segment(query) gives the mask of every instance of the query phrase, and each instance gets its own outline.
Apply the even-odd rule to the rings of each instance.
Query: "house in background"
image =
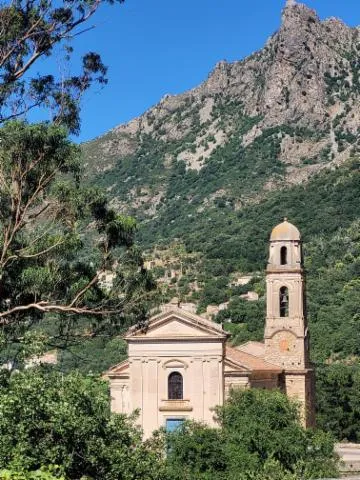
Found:
[[[309,345],[305,311],[304,279],[301,240],[299,230],[286,220],[273,229],[270,239],[270,251],[267,269],[267,309],[264,342],[251,342],[235,347],[228,345],[229,335],[219,324],[173,305],[164,306],[163,311],[149,320],[146,329],[134,327],[129,330],[125,338],[128,344],[128,359],[108,370],[104,376],[110,380],[112,411],[129,414],[136,409],[140,411],[139,422],[143,429],[145,437],[149,437],[153,431],[161,427],[171,430],[186,419],[192,419],[214,425],[214,408],[224,402],[231,388],[245,388],[250,387],[271,389],[279,388],[300,402],[303,424],[310,427],[314,421],[314,377],[309,358]]]

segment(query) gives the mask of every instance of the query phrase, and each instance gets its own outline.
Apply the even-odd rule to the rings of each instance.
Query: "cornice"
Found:
[[[237,378],[240,377],[249,378],[251,375],[251,371],[244,371],[234,370],[232,371],[225,371],[224,373],[224,377],[233,377]]]
[[[284,368],[284,374],[287,375],[303,375],[314,372],[314,369],[310,368],[301,369],[299,370],[293,370]]]
[[[273,268],[267,268],[266,271],[266,275],[273,274],[284,274],[282,275],[289,274],[304,274],[304,269],[302,268],[295,268],[287,269],[277,268],[271,267]]]
[[[139,334],[142,335],[142,331],[146,333],[163,325],[173,318],[179,321],[197,328],[203,331],[213,333],[211,335],[228,336],[227,332],[224,331],[221,325],[206,319],[200,316],[178,308],[172,308],[172,309],[162,312],[150,318],[145,327],[141,328],[135,325],[128,330],[125,336],[125,340],[135,337]]]
[[[225,343],[227,340],[227,336],[211,336],[197,337],[179,336],[173,335],[175,336],[153,337],[145,337],[147,336],[140,337],[132,336],[124,338],[129,344],[134,343],[158,343],[160,344],[169,343]]]

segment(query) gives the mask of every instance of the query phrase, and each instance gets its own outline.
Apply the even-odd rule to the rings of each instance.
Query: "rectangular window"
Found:
[[[166,431],[169,433],[173,432],[179,428],[184,423],[184,419],[182,418],[178,418],[174,419],[167,419],[166,422]]]

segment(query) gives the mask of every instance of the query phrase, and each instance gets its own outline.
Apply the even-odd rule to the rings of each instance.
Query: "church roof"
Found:
[[[238,347],[232,347],[228,344],[226,344],[225,357],[225,362],[227,361],[234,365],[235,364],[241,371],[256,372],[263,371],[279,373],[283,370],[278,366],[266,361],[260,356],[256,356],[255,354],[251,354],[246,351],[241,350],[241,348],[248,349],[252,346],[254,351],[261,353],[258,349],[262,344],[259,342],[247,342],[247,343]],[[110,368],[104,373],[103,378],[122,377],[128,377],[129,373],[129,360],[127,359],[122,362]]]
[[[227,345],[226,346],[226,358],[239,364],[251,371],[264,371],[281,372],[282,370],[280,367],[265,361],[263,358],[255,356]]]
[[[276,226],[271,232],[270,241],[300,241],[301,237],[299,230],[285,218],[283,222]]]
[[[230,335],[224,331],[221,325],[205,318],[182,309],[171,306],[170,308],[166,308],[158,314],[152,317],[145,326],[140,327],[135,325],[128,330],[125,336],[125,340],[148,337],[149,339],[157,336],[171,338],[169,337],[179,338],[185,336],[193,337],[196,331],[201,332],[203,336],[222,337],[224,340]],[[180,328],[182,324],[184,328]]]
[[[224,331],[221,325],[184,310],[171,306],[151,318],[145,327],[134,326],[129,329],[124,340],[155,342],[167,340],[174,341],[175,339],[181,341],[208,341],[207,339],[225,342],[229,335],[228,333]],[[248,372],[261,372],[265,371],[278,373],[282,371],[281,368],[264,360],[265,348],[264,344],[260,342],[250,341],[242,345],[235,347],[225,344],[225,362],[231,363],[236,370]],[[119,377],[127,377],[129,374],[129,362],[126,360],[112,367],[104,374],[104,378]]]
[[[127,359],[116,365],[111,367],[103,374],[103,378],[110,378],[114,376],[128,375],[129,364],[129,360]]]
[[[249,341],[245,343],[234,347],[235,349],[252,355],[258,357],[264,357],[265,353],[265,344],[261,342],[253,341]]]

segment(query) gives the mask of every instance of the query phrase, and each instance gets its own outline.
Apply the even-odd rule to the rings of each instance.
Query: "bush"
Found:
[[[18,472],[20,468],[26,472],[35,472],[45,465],[60,465],[61,473],[68,479],[78,479],[87,477],[97,480],[153,480],[161,478],[161,462],[162,450],[149,443],[143,443],[141,430],[134,426],[133,418],[110,413],[110,400],[106,383],[96,378],[75,373],[65,376],[56,372],[40,369],[36,369],[10,375],[3,373],[0,389],[0,468]]]
[[[306,430],[300,425],[297,405],[293,403],[283,394],[277,391],[257,390],[233,390],[224,406],[216,408],[220,429],[215,429],[196,423],[186,423],[180,431],[170,434],[168,438],[169,444],[168,467],[172,473],[174,479],[208,480],[213,479],[235,480],[242,479],[310,479],[337,476],[337,459],[334,453],[334,442],[332,436],[320,430]]]

